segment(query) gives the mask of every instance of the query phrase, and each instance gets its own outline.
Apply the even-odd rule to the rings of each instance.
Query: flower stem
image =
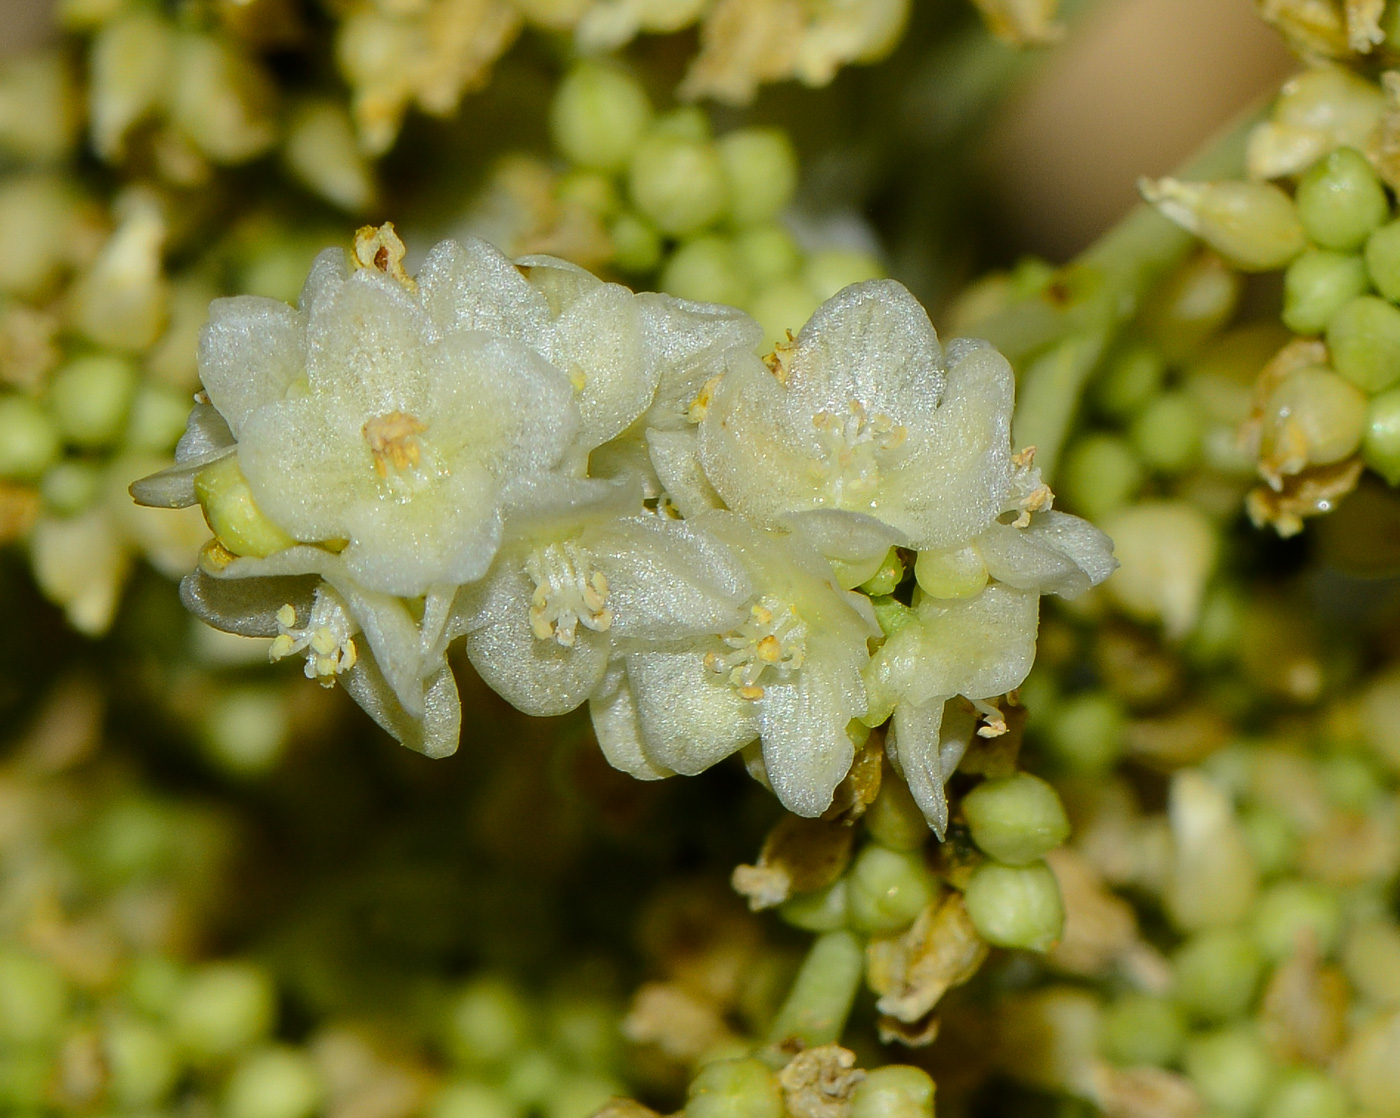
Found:
[[[790,992],[770,1030],[768,1039],[771,1047],[786,1046],[793,1040],[800,1040],[807,1048],[839,1041],[863,974],[864,953],[861,941],[849,931],[839,930],[823,934],[815,940],[797,975]]]

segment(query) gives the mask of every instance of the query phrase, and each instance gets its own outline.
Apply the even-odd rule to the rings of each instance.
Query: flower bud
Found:
[[[77,114],[76,95],[66,59],[58,50],[39,54],[28,53],[8,58],[0,68],[0,148],[27,164],[54,163],[66,154],[72,141]]]
[[[167,284],[163,274],[162,252],[166,234],[165,220],[159,205],[151,196],[135,194],[119,201],[119,206],[126,211],[122,221],[104,245],[90,269],[78,278],[70,292],[70,312],[77,328],[99,344],[125,350],[143,350],[156,340],[166,319]]]
[[[930,834],[927,822],[904,781],[887,769],[881,784],[879,793],[862,818],[871,835],[883,846],[894,850],[911,851],[922,848]]]
[[[1273,1074],[1273,1067],[1262,1041],[1250,1026],[1240,1026],[1196,1036],[1187,1042],[1183,1055],[1183,1069],[1208,1105],[1230,1114],[1245,1115],[1255,1110],[1267,1091]]]
[[[170,75],[169,116],[206,157],[217,163],[232,164],[246,161],[270,149],[278,136],[272,116],[275,87],[261,65],[250,56],[234,48],[229,39],[200,34],[183,34],[177,38]]]
[[[1057,879],[1047,865],[1042,861],[1023,867],[1006,866],[993,862],[982,863],[971,875],[965,893],[965,902],[969,917],[980,935],[991,944],[1045,952],[1057,942],[1063,930],[1064,912]]]
[[[612,263],[621,270],[633,274],[639,274],[653,271],[660,263],[662,252],[661,240],[657,231],[650,223],[631,211],[623,211],[609,227],[608,234],[613,246]]]
[[[1400,388],[1393,388],[1374,396],[1368,403],[1362,447],[1362,454],[1366,464],[1382,476],[1392,486],[1400,484]]]
[[[1341,954],[1341,960],[1346,976],[1362,997],[1379,1005],[1394,1007],[1400,1004],[1400,928],[1390,919],[1367,919],[1348,930]]]
[[[934,1108],[935,1084],[928,1074],[920,1068],[905,1065],[891,1064],[870,1070],[862,1081],[857,1084],[851,1096],[848,1118],[933,1118]]]
[[[1370,234],[1390,217],[1390,206],[1383,187],[1367,159],[1355,149],[1347,147],[1331,152],[1310,169],[1299,183],[1295,196],[1298,217],[1310,239],[1321,247],[1346,252],[1360,249]]]
[[[870,600],[878,624],[886,637],[891,637],[911,623],[917,620],[917,612],[890,595]]]
[[[1071,508],[1096,523],[1128,503],[1140,487],[1143,477],[1142,466],[1129,443],[1117,435],[1094,433],[1078,439],[1071,447],[1061,468],[1057,490]]]
[[[745,273],[755,285],[761,288],[791,276],[797,269],[802,259],[802,251],[792,236],[780,223],[756,224],[735,234],[735,247]]]
[[[10,1045],[30,1044],[52,1040],[62,1028],[68,1009],[69,993],[62,976],[52,964],[36,955],[9,946],[0,950],[0,1041]]]
[[[764,330],[763,345],[770,348],[776,343],[785,339],[788,333],[797,334],[822,302],[804,280],[791,278],[777,281],[766,286],[751,300],[748,309]]]
[[[824,249],[811,254],[803,269],[803,278],[820,300],[828,299],[849,285],[885,276],[885,272],[879,261],[868,253],[853,249]]]
[[[1169,639],[1185,637],[1195,625],[1207,579],[1213,570],[1218,546],[1214,527],[1198,507],[1178,501],[1144,501],[1123,510],[1102,527],[1113,540],[1120,568],[1104,589],[1129,614],[1143,621],[1160,621]]]
[[[1400,302],[1400,221],[1393,221],[1378,228],[1371,234],[1366,243],[1364,257],[1370,280],[1384,297],[1392,302]]]
[[[308,1056],[292,1048],[280,1046],[254,1054],[242,1061],[233,1071],[225,1088],[223,1114],[228,1118],[309,1118],[318,1109],[325,1090],[314,1065]]]
[[[772,220],[789,204],[796,189],[798,173],[797,156],[786,133],[776,128],[744,128],[725,134],[717,143],[729,190],[729,213],[735,224],[746,226]]]
[[[559,83],[550,107],[549,122],[551,136],[557,149],[578,166],[604,171],[617,171],[624,168],[651,121],[652,109],[646,92],[635,78],[615,67],[592,61],[578,63]]]
[[[102,480],[100,469],[93,463],[77,460],[59,461],[43,475],[40,489],[45,507],[61,516],[74,515],[93,504],[98,495]]]
[[[50,403],[61,434],[69,443],[86,449],[101,448],[115,443],[124,430],[137,382],[137,372],[126,359],[112,355],[94,355],[77,359],[64,366],[55,374],[50,395]]]
[[[1357,451],[1364,433],[1368,408],[1368,400],[1353,384],[1327,369],[1312,366],[1292,371],[1274,388],[1264,407],[1265,422],[1261,442],[1261,462],[1274,474],[1298,473],[1308,465],[1322,465],[1341,461]]]
[[[119,1107],[135,1110],[158,1106],[173,1088],[181,1070],[178,1055],[172,1042],[162,1031],[136,1018],[123,1017],[110,1021],[104,1029],[103,1050],[110,1078],[108,1088],[111,1098]]]
[[[1187,930],[1232,924],[1248,914],[1257,892],[1258,873],[1226,792],[1195,770],[1186,769],[1174,774],[1170,788],[1168,813],[1172,838],[1172,857],[1164,900],[1169,915],[1176,927]]]
[[[845,927],[848,921],[849,912],[847,879],[842,878],[822,889],[795,896],[780,906],[778,913],[783,920],[793,926],[812,932],[829,932]]]
[[[529,1032],[528,1010],[520,996],[510,984],[496,977],[486,976],[473,981],[460,993],[448,1008],[444,1044],[450,1056],[459,1063],[477,1066],[499,1065],[514,1055],[526,1042]]]
[[[181,992],[172,1010],[172,1035],[182,1049],[199,1061],[219,1060],[235,1054],[265,1037],[273,1025],[275,1010],[275,995],[269,976],[254,964],[241,962],[225,962],[207,965],[194,974]]]
[[[1267,1096],[1259,1118],[1345,1118],[1350,1112],[1349,1100],[1343,1087],[1336,1079],[1320,1070],[1306,1067],[1295,1067],[1284,1071]]]
[[[1400,1111],[1400,1013],[1383,1013],[1360,1025],[1350,1039],[1339,1060],[1341,1076],[1356,1103],[1367,1111],[1377,1114],[1392,1115]]]
[[[1338,65],[1322,65],[1309,68],[1283,85],[1270,120],[1256,127],[1248,140],[1247,163],[1251,178],[1269,179],[1302,173],[1331,150],[1344,145],[1364,150],[1381,121],[1385,100],[1377,85]]]
[[[264,686],[227,687],[218,694],[202,718],[201,733],[203,743],[215,761],[228,771],[240,775],[253,775],[269,771],[280,758],[291,731],[288,706],[282,690]]]
[[[1048,727],[1048,739],[1056,757],[1074,771],[1101,772],[1113,767],[1124,750],[1127,718],[1121,704],[1108,691],[1093,691],[1072,697],[1059,704]]]
[[[1107,1008],[1101,1021],[1100,1048],[1107,1059],[1120,1066],[1167,1065],[1174,1062],[1185,1040],[1185,1023],[1179,1010],[1168,1000],[1139,993],[1130,993],[1121,997]]]
[[[1169,361],[1179,361],[1193,356],[1200,346],[1228,322],[1237,308],[1243,287],[1243,280],[1235,270],[1213,253],[1199,252],[1189,258],[1149,295],[1140,316],[1140,325]]]
[[[1285,274],[1282,320],[1294,334],[1309,335],[1321,334],[1334,314],[1350,300],[1367,292],[1369,282],[1366,262],[1359,255],[1321,250],[1309,250],[1301,255],[1290,265]],[[1380,231],[1370,239],[1375,241]]]
[[[769,1031],[769,1040],[783,1046],[799,1040],[806,1048],[835,1042],[843,1029],[865,966],[865,952],[861,941],[848,931],[838,930],[822,934],[812,945]]]
[[[1400,379],[1400,309],[1376,296],[1362,295],[1351,300],[1333,314],[1327,328],[1327,342],[1335,370],[1367,393],[1377,393]]]
[[[293,545],[296,541],[268,518],[257,505],[235,455],[231,454],[201,469],[194,479],[195,492],[206,519],[218,540],[233,554],[262,558]]]
[[[1125,347],[1113,355],[1094,388],[1095,403],[1102,412],[1111,418],[1127,420],[1160,392],[1166,373],[1166,360],[1159,348],[1154,345],[1140,342]]]
[[[153,13],[135,10],[103,25],[92,41],[89,66],[88,110],[93,147],[102,159],[111,162],[120,159],[127,131],[159,104],[168,83],[175,44],[175,33],[166,22]]]
[[[185,428],[190,409],[188,395],[152,384],[143,384],[136,391],[131,403],[125,438],[125,445],[131,449],[166,455],[172,451]]]
[[[346,212],[357,213],[367,209],[374,198],[375,187],[370,167],[359,147],[350,118],[343,106],[332,100],[314,100],[303,103],[291,114],[283,147],[283,156],[293,175],[310,190]]]
[[[673,135],[661,130],[654,130],[640,142],[631,156],[629,174],[629,190],[636,208],[663,233],[682,236],[699,231],[720,217],[728,203],[728,190],[723,163],[714,144],[705,140]]]
[[[870,597],[878,597],[892,594],[904,579],[905,568],[897,548],[890,548],[876,573],[858,588]]]
[[[704,1066],[691,1082],[684,1110],[685,1118],[781,1118],[784,1112],[781,1091],[776,1078],[766,1066],[755,1058],[714,1061]]]
[[[57,430],[48,412],[32,398],[15,394],[7,394],[0,398],[0,477],[23,481],[37,480],[59,455],[61,447]]]
[[[696,301],[740,305],[746,302],[749,294],[748,280],[741,266],[732,241],[719,235],[704,235],[689,241],[675,251],[660,274],[660,287],[669,294]]]
[[[1253,911],[1252,920],[1254,938],[1267,958],[1275,962],[1280,962],[1292,955],[1297,946],[1300,935],[1308,934],[1314,937],[1317,947],[1323,955],[1330,954],[1337,944],[1341,930],[1342,914],[1340,902],[1335,894],[1322,885],[1303,879],[1281,881],[1270,887],[1260,898]]]
[[[848,901],[852,925],[857,929],[868,932],[889,932],[901,930],[909,925],[934,896],[935,886],[919,852],[895,852],[876,843],[870,843],[857,856],[848,874]]]
[[[1149,468],[1165,474],[1181,473],[1195,464],[1200,455],[1203,423],[1198,406],[1187,393],[1179,391],[1168,391],[1158,396],[1140,411],[1130,427],[1129,435],[1133,449]]]
[[[0,293],[35,299],[47,293],[64,270],[66,252],[79,211],[77,199],[70,184],[55,176],[47,174],[20,174],[0,179],[0,242],[6,245],[6,263],[0,274]]]
[[[969,544],[965,546],[918,553],[915,564],[915,576],[919,586],[930,597],[942,599],[957,599],[974,597],[986,584],[989,576],[985,561],[975,545]]]
[[[1246,933],[1234,928],[1217,928],[1199,932],[1181,946],[1172,958],[1174,978],[1172,993],[1176,1001],[1193,1016],[1206,1021],[1227,1021],[1246,1012],[1253,999],[1263,967],[1263,960],[1255,943]]]
[[[964,813],[977,846],[996,860],[1009,865],[1025,865],[1037,860],[1048,851],[1061,844],[1069,834],[1069,822],[1057,793],[1048,783],[1030,774],[1021,772],[1009,777],[985,781],[972,790],[963,800]]]
[[[1247,182],[1187,183],[1168,178],[1156,181],[1141,179],[1140,190],[1165,216],[1199,238],[1243,271],[1271,271],[1285,266],[1306,247],[1306,237],[1292,198],[1271,184]]]
[[[451,1082],[442,1089],[425,1112],[425,1118],[522,1118],[523,1108],[517,1106],[501,1089],[471,1080]]]

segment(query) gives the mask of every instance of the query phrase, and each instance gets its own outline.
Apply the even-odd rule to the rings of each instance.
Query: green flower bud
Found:
[[[1044,952],[1056,943],[1063,931],[1064,912],[1057,879],[1044,861],[1022,867],[1014,867],[988,862],[978,866],[969,879],[965,893],[965,902],[969,917],[980,935],[993,945]]]
[[[55,374],[51,389],[50,404],[60,432],[67,441],[84,448],[104,447],[117,441],[123,431],[137,384],[137,373],[127,360],[113,355],[93,355],[70,362]]]
[[[651,130],[653,134],[701,142],[707,142],[713,138],[709,118],[703,109],[695,105],[687,105],[664,114],[656,119]]]
[[[609,227],[609,236],[613,246],[613,262],[619,269],[632,274],[646,273],[655,269],[661,261],[662,248],[660,235],[652,225],[631,211],[623,211]]]
[[[1167,217],[1200,238],[1242,271],[1271,271],[1284,267],[1306,247],[1306,237],[1293,200],[1279,188],[1268,183],[1248,182],[1188,183],[1170,179],[1140,181],[1143,196]]]
[[[921,590],[930,597],[942,599],[960,599],[973,597],[986,585],[989,575],[984,559],[974,544],[935,551],[918,552],[915,564],[915,578]]]
[[[897,549],[892,547],[888,552],[877,573],[859,587],[862,592],[872,597],[886,596],[893,593],[903,580],[905,572],[904,565]]]
[[[1266,1092],[1274,1073],[1268,1054],[1262,1042],[1251,1027],[1242,1026],[1196,1036],[1188,1041],[1183,1052],[1183,1069],[1209,1105],[1231,1115],[1245,1116],[1255,1111]]]
[[[446,1021],[445,1046],[450,1056],[460,1063],[472,1065],[494,1065],[506,1061],[526,1044],[530,1031],[529,1010],[513,986],[499,977],[487,976],[472,981],[458,996],[449,1008]]]
[[[1393,221],[1375,230],[1367,240],[1364,257],[1370,280],[1384,297],[1393,302],[1400,302],[1400,221]]]
[[[26,481],[37,480],[58,456],[61,448],[57,430],[47,411],[30,398],[13,394],[0,397],[0,477]]]
[[[1173,1062],[1182,1048],[1186,1034],[1185,1023],[1179,1010],[1168,1000],[1138,993],[1129,993],[1108,1006],[1101,1021],[1100,1048],[1107,1059],[1120,1066],[1167,1065]]]
[[[1359,923],[1348,931],[1341,953],[1341,963],[1348,979],[1362,997],[1379,1005],[1392,1007],[1400,1005],[1400,928],[1390,919],[1368,919]]]
[[[1390,217],[1390,206],[1384,190],[1368,159],[1354,148],[1342,147],[1325,156],[1306,173],[1298,185],[1295,197],[1298,217],[1311,240],[1324,248],[1347,252],[1360,249],[1370,234]]]
[[[789,332],[795,336],[822,302],[803,279],[783,279],[767,285],[750,301],[748,309],[764,330],[764,346],[771,348],[775,343],[785,340]]]
[[[201,727],[203,743],[218,763],[230,772],[242,775],[253,775],[269,771],[280,759],[291,732],[289,707],[281,690],[264,686],[244,686],[220,692],[203,717]]]
[[[801,250],[792,236],[784,227],[776,223],[754,225],[735,234],[734,242],[741,266],[754,285],[761,288],[791,276],[797,269],[802,259]]]
[[[1176,1001],[1193,1016],[1205,1021],[1222,1022],[1244,1014],[1252,1002],[1263,967],[1263,960],[1255,943],[1245,932],[1231,928],[1204,930],[1189,938],[1173,956],[1174,983],[1172,992]]]
[[[1333,315],[1327,327],[1327,342],[1336,371],[1368,393],[1376,393],[1392,385],[1400,376],[1400,309],[1375,296],[1363,295],[1348,302]]]
[[[291,1048],[277,1047],[254,1054],[241,1061],[231,1075],[225,1089],[223,1114],[228,1118],[310,1118],[320,1105],[325,1090],[316,1069],[309,1057]]]
[[[904,781],[887,769],[875,800],[869,807],[862,819],[868,831],[882,846],[895,850],[912,851],[921,849],[927,841],[931,833],[926,820]]]
[[[1143,468],[1131,445],[1124,439],[1115,435],[1096,433],[1079,438],[1069,449],[1059,473],[1057,491],[1074,510],[1091,520],[1098,521],[1129,502],[1142,484]]]
[[[175,1084],[180,1072],[180,1065],[174,1044],[162,1031],[147,1023],[131,1018],[119,1018],[109,1023],[104,1031],[103,1048],[109,1075],[109,1094],[120,1107],[136,1109],[156,1106],[166,1097]]]
[[[985,781],[972,790],[963,800],[964,813],[977,846],[996,860],[1009,865],[1026,865],[1039,859],[1048,851],[1061,844],[1069,834],[1070,825],[1057,793],[1048,783],[1030,774],[1019,772],[1009,777]]]
[[[636,208],[663,233],[682,236],[696,232],[720,218],[728,202],[728,188],[722,161],[714,144],[653,130],[637,147],[631,158],[629,173],[629,190]]]
[[[590,1074],[569,1074],[562,1078],[549,1100],[545,1110],[546,1118],[588,1118],[601,1108],[610,1098],[621,1095],[624,1089],[613,1080]]]
[[[803,278],[821,300],[830,298],[849,285],[884,276],[885,272],[879,261],[867,253],[852,249],[824,249],[810,255],[803,269]]]
[[[1242,834],[1263,878],[1273,877],[1288,871],[1295,864],[1298,848],[1298,836],[1293,826],[1286,816],[1274,809],[1257,805],[1242,810],[1240,817]]]
[[[195,477],[195,492],[211,529],[222,544],[235,555],[265,557],[292,545],[297,542],[268,518],[257,505],[235,455],[231,454],[202,469]]]
[[[662,271],[659,284],[663,290],[678,297],[704,302],[723,303],[733,306],[746,302],[749,292],[748,281],[743,272],[732,242],[727,238],[715,235],[706,235],[694,239],[681,246],[671,257]]]
[[[1331,804],[1345,811],[1363,813],[1371,811],[1385,791],[1385,787],[1376,770],[1365,757],[1352,753],[1336,753],[1322,758],[1317,762],[1321,785]]]
[[[859,853],[848,874],[848,903],[853,927],[866,932],[893,932],[907,927],[934,896],[934,882],[919,853],[894,851],[872,842]]]
[[[621,205],[621,200],[612,178],[600,172],[583,170],[573,170],[561,176],[555,186],[555,196],[560,202],[576,205],[602,218],[610,218],[617,214]]]
[[[849,912],[847,879],[841,878],[825,888],[793,897],[778,908],[778,915],[790,925],[812,932],[830,932],[846,926]]]
[[[1178,391],[1164,392],[1142,409],[1131,426],[1129,436],[1134,449],[1149,468],[1168,474],[1181,473],[1195,464],[1200,454],[1203,423],[1197,404],[1187,393]]]
[[[1165,380],[1166,362],[1162,351],[1154,345],[1139,342],[1125,347],[1113,356],[1095,387],[1095,400],[1100,410],[1108,417],[1123,420],[1128,419],[1159,393]]]
[[[583,167],[604,171],[618,171],[625,167],[651,121],[652,109],[645,91],[636,80],[616,67],[585,60],[576,65],[559,83],[550,107],[549,122],[551,136],[557,149],[571,161]]]
[[[917,620],[915,611],[894,597],[885,596],[871,599],[871,605],[877,621],[886,637],[892,636],[909,624]]]
[[[152,1017],[165,1018],[172,1013],[184,988],[186,977],[182,967],[177,962],[160,955],[149,954],[137,957],[128,967],[125,985],[125,996],[134,1008]]]
[[[776,1078],[766,1066],[755,1058],[714,1061],[704,1066],[691,1082],[684,1110],[685,1118],[782,1118],[784,1111],[781,1092]]]
[[[252,1045],[266,1036],[272,1027],[275,1013],[275,995],[271,981],[262,969],[251,963],[231,961],[207,965],[193,974],[179,995],[172,1012],[172,1035],[179,1046],[197,1060],[210,1061],[229,1057]]]
[[[51,1087],[55,1072],[53,1056],[46,1049],[33,1047],[17,1048],[0,1049],[0,1104],[6,1104],[19,1118],[45,1118],[53,1113]]]
[[[52,964],[36,955],[11,947],[0,948],[0,1043],[30,1044],[52,1040],[63,1027],[69,1004],[69,993],[63,977]]]
[[[737,225],[752,225],[772,220],[787,206],[796,190],[798,171],[797,157],[787,133],[775,128],[746,128],[731,132],[720,138],[717,144],[729,187],[729,212]]]
[[[935,1085],[929,1074],[922,1069],[906,1065],[890,1064],[870,1070],[852,1092],[848,1118],[933,1118]]]
[[[143,384],[136,392],[131,405],[126,434],[126,444],[129,448],[159,454],[170,454],[185,429],[190,409],[189,395],[155,385]]]
[[[521,1118],[523,1110],[498,1089],[476,1081],[456,1081],[448,1084],[436,1097],[426,1112],[425,1118]]]
[[[76,460],[66,460],[58,463],[45,473],[40,485],[40,492],[46,507],[61,516],[71,516],[90,506],[96,499],[100,490],[102,478],[100,468],[93,463]]]
[[[1347,380],[1324,368],[1310,367],[1290,372],[1274,389],[1265,405],[1266,426],[1263,443],[1266,456],[1278,455],[1285,460],[1301,451],[1305,458],[1303,464],[1328,464],[1344,460],[1358,449],[1364,433],[1368,408],[1367,398]]]
[[[1292,955],[1302,934],[1309,933],[1315,937],[1317,946],[1323,954],[1330,954],[1337,944],[1341,929],[1342,915],[1340,902],[1336,895],[1324,886],[1308,880],[1295,879],[1277,883],[1264,892],[1255,906],[1252,917],[1254,938],[1268,959],[1279,962]]]
[[[1400,388],[1393,388],[1374,396],[1368,404],[1361,453],[1365,462],[1392,486],[1400,484]]]
[[[1048,727],[1048,742],[1057,758],[1074,771],[1100,772],[1112,767],[1121,755],[1125,746],[1126,715],[1120,703],[1107,691],[1094,691],[1070,697],[1058,706]]]
[[[1366,262],[1358,255],[1311,249],[1299,256],[1288,268],[1285,274],[1282,320],[1292,332],[1302,335],[1321,335],[1334,314],[1350,300],[1369,291],[1369,280]]]
[[[1237,272],[1213,253],[1196,253],[1177,268],[1152,292],[1139,317],[1141,326],[1170,363],[1193,357],[1201,345],[1227,323],[1234,314],[1242,292],[1243,281]]]
[[[558,1062],[551,1054],[536,1048],[521,1050],[511,1058],[503,1086],[505,1094],[514,1105],[532,1111],[542,1109],[549,1101],[561,1081],[562,1071]]]
[[[1345,1118],[1350,1112],[1349,1100],[1343,1087],[1336,1079],[1317,1069],[1299,1067],[1286,1070],[1275,1084],[1264,1103],[1260,1118]]]

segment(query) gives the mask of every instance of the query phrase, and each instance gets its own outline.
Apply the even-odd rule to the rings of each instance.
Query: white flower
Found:
[[[768,778],[783,805],[797,814],[814,818],[827,808],[855,753],[847,725],[865,712],[866,700],[859,670],[868,659],[866,640],[879,634],[865,597],[843,591],[833,580],[828,566],[798,538],[756,528],[732,513],[720,511],[697,516],[695,525],[733,549],[756,589],[738,623],[726,631],[626,655],[624,668],[606,678],[591,707],[600,742],[611,762],[643,776],[699,773],[758,738]]]

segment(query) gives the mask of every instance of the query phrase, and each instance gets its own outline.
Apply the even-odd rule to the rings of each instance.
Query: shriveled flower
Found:
[[[849,770],[855,750],[847,726],[865,712],[866,702],[860,671],[868,658],[866,640],[879,635],[866,598],[840,590],[825,562],[799,538],[757,528],[732,512],[718,511],[698,515],[692,523],[733,550],[755,588],[740,623],[727,631],[628,654],[591,703],[595,727],[608,759],[641,775],[696,774],[757,740],[761,742],[763,772],[784,806],[801,816],[816,817],[830,805],[835,787]]]

